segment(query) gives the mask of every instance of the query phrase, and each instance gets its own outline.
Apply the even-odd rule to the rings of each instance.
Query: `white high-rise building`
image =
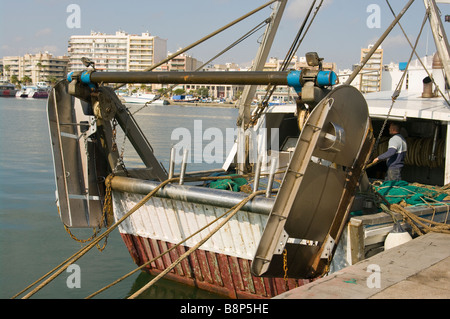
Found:
[[[110,71],[142,71],[146,68],[164,59],[167,55],[167,40],[155,36],[151,36],[148,32],[141,35],[130,35],[122,31],[118,31],[115,35],[93,32],[89,35],[78,35],[70,37],[68,51],[70,59],[69,66],[70,71],[80,71],[86,68],[81,61],[82,56],[88,58],[94,62],[97,70]]]

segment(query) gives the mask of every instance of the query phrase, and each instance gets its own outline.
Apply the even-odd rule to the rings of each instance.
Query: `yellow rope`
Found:
[[[111,287],[132,275],[138,271],[144,268],[173,250],[188,240],[192,238],[222,218],[230,212],[240,204],[237,204],[215,219],[189,236],[184,239],[164,252],[143,264],[110,284],[86,297],[87,300],[93,297]]]
[[[62,267],[55,267],[55,269],[60,268],[55,273],[43,282],[22,298],[23,299],[27,299],[45,286],[54,279],[65,270],[73,263],[80,258],[85,254],[92,248],[97,245],[98,242],[108,235],[116,228],[127,218],[145,204],[159,189],[163,187],[169,183],[174,182],[179,180],[179,178],[173,178],[162,182],[152,191],[148,194],[138,203],[126,214],[113,225],[109,228],[102,234],[94,240],[89,244],[70,257],[64,262]],[[45,278],[50,272],[43,276],[34,283],[29,286],[30,287]]]
[[[225,218],[217,227],[206,236],[198,243],[194,246],[190,248],[187,252],[182,255],[174,262],[167,268],[152,280],[132,295],[127,299],[134,299],[137,297],[153,285],[160,279],[163,277],[175,267],[183,260],[195,251],[209,239],[213,235],[222,227],[249,201],[258,195],[265,194],[265,191],[258,191],[251,194],[243,200],[237,205],[234,208],[230,215]]]
[[[421,197],[424,204],[433,210],[433,214],[430,219],[422,218],[407,210],[404,206],[410,206],[403,201],[398,204],[390,204],[375,188],[376,180],[370,189],[369,193],[365,193],[364,195],[372,199],[374,203],[386,213],[390,214],[395,224],[397,220],[394,213],[400,214],[405,222],[409,224],[414,232],[418,235],[422,235],[429,232],[437,232],[450,234],[450,226],[447,222],[450,211],[450,206],[445,203],[439,202],[431,198],[425,197],[429,200],[435,201],[437,203],[430,203]],[[436,212],[434,207],[437,205],[445,205],[447,208],[447,214],[443,222],[437,222],[433,220]],[[412,185],[431,189],[436,192],[441,193],[448,193],[449,184],[439,188],[416,183],[412,184]],[[405,189],[413,193],[411,190]]]
[[[179,181],[179,177],[174,178],[162,182],[149,193],[127,213],[103,233],[89,244],[78,251],[64,261],[18,293],[13,296],[12,299],[16,298],[51,274],[53,274],[30,292],[21,299],[27,299],[45,286],[65,270],[73,263],[87,253],[91,249],[99,243],[102,239],[106,237],[127,218],[141,207],[155,194],[163,187],[169,183]],[[233,176],[222,176],[206,177],[186,178],[185,181],[203,181],[220,179],[248,177],[250,175],[235,175]],[[105,183],[111,184],[113,175],[110,175],[105,181]]]
[[[415,215],[407,210],[401,206],[397,204],[393,204],[390,208],[392,211],[401,214],[405,219],[413,228],[415,232],[419,235],[423,235],[423,233],[436,232],[450,234],[450,225],[423,218]],[[418,225],[422,227],[422,231],[415,225]]]

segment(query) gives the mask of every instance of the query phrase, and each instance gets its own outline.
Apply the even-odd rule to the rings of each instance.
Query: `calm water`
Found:
[[[0,298],[9,298],[49,271],[81,248],[81,244],[70,238],[59,219],[55,203],[55,190],[52,158],[47,123],[46,100],[7,98],[0,98],[0,294]],[[81,268],[81,288],[68,288],[66,282],[71,273],[64,272],[54,281],[35,294],[32,298],[83,298],[112,282],[132,270],[136,268],[117,230],[108,237],[107,248],[101,253],[95,248],[76,262]],[[150,106],[137,114],[136,118],[153,147],[157,156],[167,169],[171,145],[177,142],[171,140],[171,133],[176,128],[183,127],[193,132],[194,120],[202,120],[203,130],[209,127],[234,128],[237,110],[233,108],[209,108],[173,106]],[[161,280],[142,297],[147,298],[217,298],[218,296],[190,287],[174,283],[168,280]],[[152,277],[143,273],[136,273],[121,283],[97,296],[97,298],[125,298],[148,282]],[[129,144],[125,143],[126,164],[131,164],[137,160]],[[73,230],[74,234],[80,238],[89,238],[93,233],[89,230]],[[193,170],[204,168],[204,164],[191,164],[188,169]],[[122,139],[118,139],[119,150],[122,146]]]

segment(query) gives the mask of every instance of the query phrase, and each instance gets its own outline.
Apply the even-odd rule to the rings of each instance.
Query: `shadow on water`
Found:
[[[194,287],[168,280],[162,279],[155,284],[140,295],[138,299],[223,299],[227,297],[208,292]],[[141,272],[133,284],[127,297],[129,297],[150,281],[156,277],[144,272]]]

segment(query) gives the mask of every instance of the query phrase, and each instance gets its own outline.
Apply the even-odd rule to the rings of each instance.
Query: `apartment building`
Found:
[[[165,65],[165,69],[163,68],[164,70],[169,71],[176,71],[180,72],[189,71],[194,71],[198,69],[203,63],[195,58],[191,56],[184,53],[182,53],[171,60]],[[172,55],[171,51],[170,53],[169,51],[168,56]]]
[[[307,65],[306,57],[302,57],[294,56],[290,62],[290,63],[286,69],[289,70],[295,69],[296,70],[300,70],[304,68],[312,68]],[[265,64],[263,71],[279,71],[284,63],[284,60],[279,59],[275,57],[271,57]],[[322,70],[332,71],[336,71],[336,63],[332,62],[323,61],[322,66]]]
[[[26,54],[23,56],[9,56],[3,57],[3,75],[9,80],[14,76],[20,81],[26,78],[35,84],[39,82],[45,82],[49,83],[58,81],[66,77],[68,70],[69,56],[54,56],[48,52],[40,53],[36,54]]]
[[[381,90],[382,71],[383,63],[383,50],[381,47],[376,50],[372,56],[367,62],[360,72],[360,86],[359,88],[362,93],[376,92]],[[369,48],[361,48],[361,60],[363,59],[373,46],[374,45],[369,45]]]
[[[165,58],[167,51],[167,41],[156,36],[152,36],[147,32],[140,35],[131,35],[123,31],[118,31],[113,35],[97,32],[93,32],[89,35],[78,35],[70,37],[68,51],[70,59],[69,66],[70,71],[80,71],[86,69],[81,60],[82,56],[88,58],[94,62],[97,70],[112,71],[142,71]]]

